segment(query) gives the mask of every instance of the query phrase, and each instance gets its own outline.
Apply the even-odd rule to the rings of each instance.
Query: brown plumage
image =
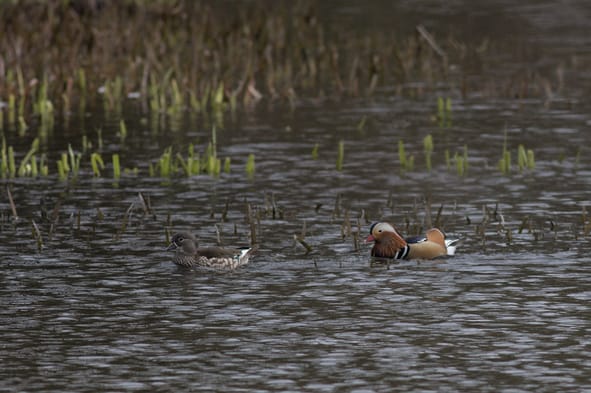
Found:
[[[251,255],[255,250],[255,248],[233,248],[211,247],[198,247],[197,239],[190,233],[186,232],[182,232],[174,235],[167,250],[174,250],[173,262],[178,265],[187,267],[202,266],[229,269],[234,269],[247,263]]]

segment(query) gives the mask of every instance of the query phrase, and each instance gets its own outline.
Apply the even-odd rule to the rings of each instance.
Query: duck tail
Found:
[[[250,247],[243,247],[239,248],[240,253],[239,255],[239,259],[242,260],[248,260],[252,254],[256,252],[258,249],[258,244],[256,244]]]
[[[459,245],[461,244],[463,239],[446,239],[445,242],[447,253],[448,256],[452,256],[455,255],[456,250]]]

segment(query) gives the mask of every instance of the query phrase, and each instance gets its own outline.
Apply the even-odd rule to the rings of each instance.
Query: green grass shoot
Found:
[[[99,128],[95,131],[97,131],[97,145],[99,150],[102,150],[103,148],[103,147],[102,128]]]
[[[433,140],[431,135],[429,133],[423,140],[424,149],[426,165],[428,171],[431,171],[432,165],[431,158],[433,151]]]
[[[67,153],[62,153],[61,155],[61,159],[57,161],[58,176],[60,180],[64,181],[67,180],[70,169],[68,162],[68,157]]]
[[[246,172],[247,176],[250,180],[254,178],[255,170],[255,155],[251,153],[248,157],[247,159],[246,168]]]
[[[313,160],[317,160],[318,159],[318,155],[319,145],[320,144],[316,143],[313,148],[312,151],[311,155]]]
[[[83,68],[79,68],[78,71],[78,84],[83,97],[84,95],[85,97],[87,90],[87,85],[85,72]]]
[[[16,100],[15,95],[11,93],[10,95],[9,93],[8,104],[8,121],[9,125],[13,126],[15,124],[16,118],[16,104],[15,106]]]
[[[119,134],[121,142],[123,144],[127,136],[127,128],[124,120],[122,119],[121,118],[119,125]]]
[[[113,175],[114,179],[119,179],[121,175],[120,160],[119,154],[116,153],[112,154],[112,155]]]
[[[101,177],[101,170],[104,169],[104,162],[100,154],[100,153],[95,152],[91,154],[91,166],[93,171],[93,175],[96,177]]]
[[[74,177],[78,176],[79,171],[80,167],[81,158],[82,154],[80,153],[75,153],[72,148],[70,144],[68,146],[68,155],[70,162],[70,168]]]
[[[231,159],[230,157],[226,157],[224,161],[224,173],[229,174],[231,169]]]
[[[18,177],[24,177],[31,174],[32,169],[30,161],[31,161],[35,154],[38,150],[39,146],[39,139],[37,138],[33,141],[30,149],[21,162],[19,166],[18,173]]]
[[[343,167],[344,159],[344,141],[340,139],[338,146],[338,152],[336,166],[336,170],[338,171],[342,171]]]
[[[468,149],[467,145],[464,145],[463,152],[464,153],[460,154],[456,152],[454,156],[454,160],[456,165],[456,169],[458,176],[463,177],[467,175],[468,169]]]
[[[401,172],[412,171],[414,168],[414,156],[407,157],[405,149],[404,143],[401,139],[398,143],[398,152],[399,160],[401,168]]]
[[[533,170],[535,167],[535,157],[534,153],[532,149],[526,149],[521,143],[518,148],[518,166],[520,172],[526,169]]]
[[[535,169],[535,157],[534,152],[532,149],[528,149],[527,152],[527,165],[528,169],[532,170]]]
[[[1,153],[2,159],[0,163],[0,171],[2,178],[6,178],[7,177],[9,173],[8,168],[8,159],[6,141],[5,137],[3,135],[2,140],[2,146]]]
[[[507,147],[507,132],[506,127],[504,133],[504,138],[502,154],[498,164],[499,170],[500,170],[502,174],[506,175],[510,173],[511,169],[511,154]]]
[[[367,116],[364,115],[360,121],[357,126],[357,130],[361,132],[364,131],[367,119]]]
[[[12,146],[9,146],[8,151],[8,159],[9,177],[13,179],[16,175],[16,167],[14,154],[14,150]]]
[[[158,161],[157,165],[159,169],[159,173],[160,177],[165,178],[170,178],[173,172],[172,148],[173,147],[169,147],[164,150]]]
[[[442,127],[447,127],[451,126],[451,122],[452,102],[450,97],[444,99],[441,95],[437,100],[437,118],[439,121],[439,127],[444,128]]]
[[[49,171],[47,163],[47,158],[45,154],[42,154],[40,160],[39,166],[39,170],[41,174],[41,176],[46,177],[47,175],[48,177]]]
[[[224,86],[223,82],[220,82],[216,90],[213,97],[212,105],[212,109],[219,111],[223,110],[224,90]]]

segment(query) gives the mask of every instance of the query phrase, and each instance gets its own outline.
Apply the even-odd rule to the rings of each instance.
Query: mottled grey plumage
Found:
[[[174,235],[170,244],[166,250],[174,250],[173,262],[178,265],[188,267],[201,266],[228,269],[234,269],[240,266],[247,264],[251,255],[256,250],[253,248],[233,248],[209,247],[199,248],[195,236],[190,233],[182,232]]]

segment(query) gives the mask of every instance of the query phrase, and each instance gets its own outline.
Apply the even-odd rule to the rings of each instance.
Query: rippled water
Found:
[[[53,177],[46,180],[17,180],[10,184],[21,220],[13,224],[6,194],[2,192],[0,232],[0,391],[131,391],[136,390],[235,391],[589,391],[591,270],[587,211],[591,198],[591,173],[587,156],[591,107],[584,98],[588,88],[583,84],[552,98],[517,100],[472,96],[465,99],[453,96],[453,121],[442,128],[435,119],[438,93],[411,98],[381,91],[377,98],[301,103],[295,111],[273,104],[227,119],[217,138],[220,157],[232,156],[232,172],[215,179],[205,176],[167,180],[127,175],[118,183],[88,176],[67,184]],[[407,233],[428,225],[428,200],[432,222],[443,204],[440,221],[449,236],[465,239],[456,257],[440,261],[381,263],[369,260],[369,246],[362,243],[372,220],[390,220]],[[232,272],[178,269],[165,251],[166,230],[192,229],[205,245],[216,243],[216,224],[223,244],[248,244],[251,232],[247,217],[247,203],[253,208],[260,250],[250,265]],[[176,131],[150,133],[142,119],[130,117],[125,166],[147,171],[145,162],[158,156],[166,146],[208,141],[209,129],[188,120]],[[536,170],[519,173],[514,165],[511,176],[502,176],[497,168],[505,132],[514,156],[519,143],[536,151]],[[469,145],[469,174],[463,178],[445,164],[444,151],[461,152]],[[118,149],[114,124],[95,114],[85,121],[104,126],[107,153]],[[416,170],[401,175],[398,160],[398,140],[404,140],[407,152],[414,155]],[[424,168],[422,137],[432,134],[435,146],[431,173]],[[256,153],[256,177],[249,182],[243,174],[247,154]],[[544,7],[528,11],[530,28],[544,26]],[[45,242],[40,252],[31,236],[31,219],[39,225]],[[335,171],[338,141],[345,141],[344,170]],[[292,240],[304,227],[311,254]],[[138,197],[140,191],[151,200],[152,212],[145,213]],[[60,218],[53,228],[41,213],[55,210]],[[317,143],[320,157],[314,161],[310,154]],[[566,38],[578,30],[576,22],[565,34]],[[358,124],[365,115],[367,125],[360,131]],[[121,226],[131,205],[127,226]],[[538,40],[555,42],[542,34]],[[584,80],[586,73],[571,71]]]
[[[60,256],[42,261],[21,257],[3,270],[3,363],[3,384],[22,391],[52,390],[56,391],[137,390],[160,388],[167,390],[321,391],[348,390],[491,390],[556,391],[575,390],[588,385],[590,266],[574,253],[501,255],[465,254],[444,263],[411,263],[371,266],[365,256],[345,255],[339,257],[278,261],[271,255],[263,255],[246,269],[220,274],[180,271],[158,253],[145,252],[134,260],[108,251],[102,258],[94,256],[91,261],[64,261]]]

